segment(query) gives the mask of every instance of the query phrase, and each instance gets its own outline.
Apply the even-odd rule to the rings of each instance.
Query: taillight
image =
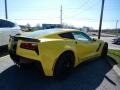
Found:
[[[38,50],[38,45],[34,43],[21,43],[20,47],[25,49],[34,50]]]

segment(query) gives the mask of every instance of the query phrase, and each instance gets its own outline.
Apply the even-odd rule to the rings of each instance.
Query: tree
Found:
[[[26,26],[28,30],[28,31],[32,31],[32,30],[31,26],[28,22]]]
[[[39,23],[38,25],[37,23],[36,28],[38,30],[42,29],[42,28]]]

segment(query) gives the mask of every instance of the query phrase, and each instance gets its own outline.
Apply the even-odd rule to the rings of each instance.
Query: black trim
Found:
[[[74,37],[72,33],[73,32],[67,32],[59,34],[58,35],[63,38],[74,39]]]
[[[33,61],[33,65],[36,65],[34,66],[38,69],[38,73],[39,71],[41,75],[44,76],[45,76],[45,73],[43,68],[41,62],[36,60],[24,57],[17,55],[14,53],[10,51],[9,52],[9,53],[11,57],[12,60],[16,62],[16,64],[23,64],[21,63],[20,62],[20,58],[23,58],[25,60],[29,60]],[[15,56],[15,57],[14,58],[14,56]]]
[[[96,51],[97,53],[99,51],[101,44],[102,43],[100,43]]]
[[[28,41],[33,42],[41,42],[37,39],[34,39],[30,38],[20,37],[10,36],[10,37],[12,40],[10,50],[11,51],[15,53],[16,53],[17,41],[20,40]],[[39,56],[39,52],[38,48],[35,50],[34,50]]]
[[[15,39],[19,40],[17,39],[22,40],[33,42],[40,42],[40,40],[31,38],[24,37],[20,37],[10,36],[10,38]]]
[[[0,45],[0,50],[3,50],[8,48],[8,45],[2,45],[1,47]]]
[[[39,55],[39,51],[38,46],[36,50],[35,48],[35,52]]]

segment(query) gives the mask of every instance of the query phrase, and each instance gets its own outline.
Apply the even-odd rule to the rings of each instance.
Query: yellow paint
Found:
[[[82,62],[88,59],[88,58],[97,57],[95,56],[100,56],[101,54],[102,48],[104,44],[104,42],[99,40],[95,42],[93,41],[89,42],[85,42],[77,41],[77,45],[75,44],[76,40],[72,39],[68,39],[62,38],[58,35],[56,34],[51,34],[53,35],[49,35],[42,38],[39,38],[40,42],[27,42],[22,40],[18,40],[16,52],[17,55],[28,58],[39,61],[41,62],[44,72],[46,76],[53,76],[54,64],[55,66],[56,61],[60,55],[64,52],[68,50],[70,50],[74,53],[75,57],[75,65],[73,66],[76,66]],[[37,43],[38,45],[39,51],[39,55],[34,51],[33,50],[29,50],[20,48],[21,43],[24,43],[22,42],[31,43]],[[96,51],[98,47],[99,43],[103,43],[102,44],[99,51],[97,53]],[[66,30],[65,32],[67,32]]]

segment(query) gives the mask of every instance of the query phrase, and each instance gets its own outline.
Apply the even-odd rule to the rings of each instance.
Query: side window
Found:
[[[74,39],[74,37],[72,33],[70,32],[66,33],[59,34],[59,36],[63,38]]]
[[[73,32],[73,35],[76,40],[87,41],[91,41],[92,40],[89,36],[82,32]]]
[[[9,21],[4,20],[0,20],[0,28],[10,27],[14,27],[15,25],[15,24]]]

